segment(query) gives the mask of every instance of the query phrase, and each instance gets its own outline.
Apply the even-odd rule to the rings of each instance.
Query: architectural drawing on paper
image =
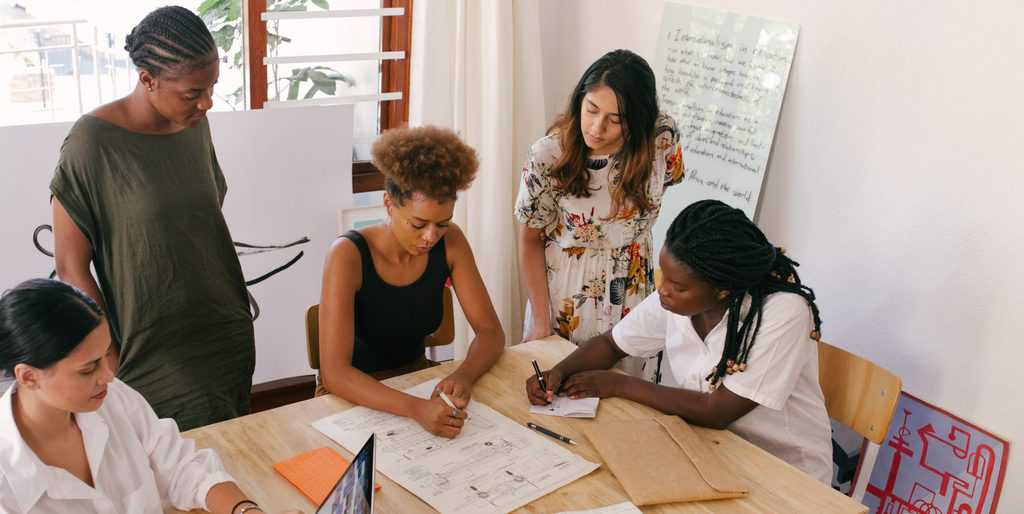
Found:
[[[442,513],[506,513],[549,493],[595,470],[598,466],[520,425],[484,404],[472,400],[467,408],[471,418],[457,438],[447,439],[431,435],[410,419],[360,407],[318,420],[313,426],[349,450],[354,452],[371,431],[377,433],[378,443],[378,470]],[[408,390],[411,395],[427,398],[439,380],[431,380]]]

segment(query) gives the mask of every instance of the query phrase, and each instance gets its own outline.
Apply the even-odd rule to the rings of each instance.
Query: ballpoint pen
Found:
[[[542,390],[547,391],[547,388],[545,380],[541,372],[536,360],[532,360],[532,364],[535,371],[536,377]]]
[[[527,422],[526,425],[527,427],[539,432],[548,436],[573,445],[578,445],[575,441],[565,436],[559,434],[548,429],[531,422]]]
[[[453,414],[456,415],[452,417],[457,417],[458,413],[463,412],[457,408],[451,400],[444,391],[439,391],[439,395],[444,403],[448,405],[449,407],[453,409]],[[467,412],[465,420],[469,420],[469,416]]]

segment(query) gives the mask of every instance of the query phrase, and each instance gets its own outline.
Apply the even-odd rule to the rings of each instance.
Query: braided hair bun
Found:
[[[213,37],[201,18],[188,9],[178,6],[170,6],[157,9],[147,15],[126,37],[125,49],[137,68],[146,70],[156,77],[163,72],[184,67],[185,70],[204,66],[217,59],[217,50]]]

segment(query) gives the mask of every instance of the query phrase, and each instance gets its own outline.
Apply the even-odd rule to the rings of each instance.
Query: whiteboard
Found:
[[[256,367],[254,383],[311,373],[306,359],[304,321],[305,308],[319,301],[322,267],[328,248],[337,234],[337,211],[351,207],[352,106],[341,105],[288,109],[209,113],[212,138],[229,187],[223,210],[234,240],[254,244],[284,244],[307,236],[311,242],[290,248],[240,257],[246,279],[252,279],[287,262],[301,250],[305,254],[294,266],[251,288],[262,310],[256,323]],[[31,244],[34,227],[51,223],[49,185],[62,141],[73,123],[0,127],[0,155],[4,156],[0,174],[0,238],[3,242],[3,264],[0,268],[0,289],[7,289],[28,278],[47,276],[53,268],[53,260],[39,253]],[[48,232],[41,239],[45,247],[52,250],[52,238]]]
[[[669,188],[663,198],[660,216],[654,227],[655,251],[659,251],[665,233],[676,215],[689,204],[702,199],[717,199],[741,209],[754,220],[799,31],[798,25],[707,8],[666,2],[663,14],[654,67],[658,82],[661,110],[671,115],[678,123],[687,175],[682,183]]]

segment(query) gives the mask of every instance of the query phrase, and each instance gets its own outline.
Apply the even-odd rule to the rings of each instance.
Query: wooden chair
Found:
[[[441,324],[436,332],[424,338],[424,347],[444,346],[453,342],[455,333],[454,328],[453,299],[450,287],[445,287],[443,293],[443,315]],[[309,365],[312,369],[317,370],[317,389],[321,387],[321,379],[319,373],[320,364],[319,353],[319,303],[309,307],[306,312],[305,322],[306,330],[307,356]],[[397,369],[395,370],[386,370],[372,374],[377,378],[381,379],[403,374],[404,370]],[[439,364],[432,361],[428,361],[431,366]]]
[[[856,501],[862,501],[881,444],[885,438],[901,391],[901,379],[893,373],[871,362],[820,340],[818,345],[819,367],[819,380],[825,399],[826,409],[830,417],[849,427],[868,440],[866,448],[858,466],[850,495]]]

